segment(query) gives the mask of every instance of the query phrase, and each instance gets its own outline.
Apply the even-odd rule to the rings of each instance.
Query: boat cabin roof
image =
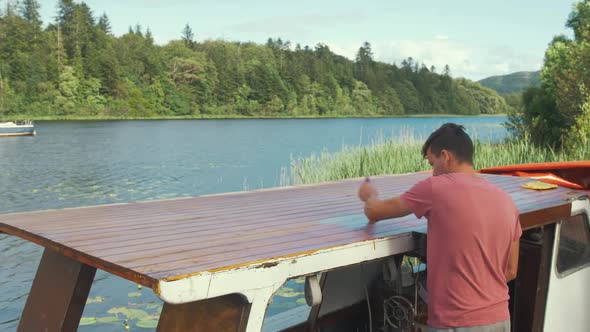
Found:
[[[0,215],[0,231],[17,236],[54,250],[87,264],[157,290],[159,282],[178,280],[201,274],[212,274],[249,267],[270,267],[282,260],[289,260],[294,264],[297,259],[320,251],[393,237],[408,236],[414,232],[426,230],[426,221],[411,215],[401,218],[386,220],[369,226],[363,212],[363,207],[357,196],[357,189],[361,179],[350,179],[328,183],[195,197]],[[521,185],[532,180],[523,178],[481,174],[511,195],[519,208],[523,229],[535,227],[571,215],[571,201],[585,196],[585,193],[564,188],[542,191],[523,189]],[[398,195],[431,174],[424,172],[402,175],[381,176],[372,179],[384,197]]]

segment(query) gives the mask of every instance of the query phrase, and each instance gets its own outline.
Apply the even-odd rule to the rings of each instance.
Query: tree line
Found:
[[[452,79],[448,65],[440,71],[409,58],[396,65],[375,61],[370,43],[366,42],[360,47],[354,60],[335,54],[324,43],[311,47],[292,44],[279,38],[269,38],[266,44],[212,40],[198,42],[188,23],[181,32],[180,38],[163,45],[155,44],[151,31],[138,25],[119,37],[114,36],[108,16],[104,14],[97,17],[85,3],[71,0],[60,0],[57,7],[56,20],[45,27],[39,15],[40,4],[37,0],[9,0],[0,12],[0,116],[77,116],[150,117],[185,116],[333,116],[392,116],[408,114],[459,114],[470,115],[507,113],[511,107],[494,91],[466,79]]]

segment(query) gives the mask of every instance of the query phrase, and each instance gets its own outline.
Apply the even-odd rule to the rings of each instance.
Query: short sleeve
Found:
[[[431,209],[433,200],[432,197],[432,177],[430,177],[416,184],[410,189],[401,195],[400,197],[410,210],[415,214],[417,218],[422,218],[423,216],[427,216]]]

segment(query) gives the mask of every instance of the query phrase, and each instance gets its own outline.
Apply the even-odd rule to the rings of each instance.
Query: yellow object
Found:
[[[522,187],[527,188],[525,189],[540,190],[544,190],[553,189],[558,187],[557,185],[544,182],[540,181],[535,181],[533,182],[529,182],[522,185]]]

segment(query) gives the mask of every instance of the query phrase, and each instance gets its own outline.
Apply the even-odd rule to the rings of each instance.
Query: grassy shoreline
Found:
[[[366,176],[390,174],[399,174],[430,170],[430,165],[421,157],[421,149],[423,142],[409,138],[398,141],[384,140],[377,141],[368,146],[349,146],[338,152],[315,154],[305,157],[292,158],[289,176],[286,180],[287,184],[303,184],[314,183]],[[537,148],[525,139],[520,141],[506,141],[501,143],[475,142],[475,154],[474,167],[478,169],[482,168],[515,164],[543,162],[586,160],[590,159],[590,147],[585,147],[569,152],[557,152],[548,148]]]
[[[0,122],[5,121],[25,120],[42,121],[122,121],[145,120],[239,120],[250,119],[254,120],[259,119],[337,119],[352,118],[356,119],[363,118],[425,118],[448,117],[483,117],[506,116],[506,114],[492,114],[470,115],[446,114],[405,114],[407,115],[384,116],[356,116],[344,115],[340,116],[336,115],[318,116],[257,116],[227,115],[173,116],[143,117],[99,116],[6,116],[0,117]]]

